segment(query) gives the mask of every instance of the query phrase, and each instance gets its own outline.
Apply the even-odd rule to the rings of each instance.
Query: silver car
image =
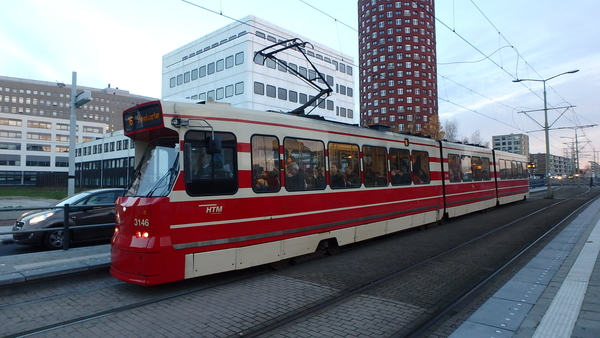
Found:
[[[69,204],[70,209],[69,218],[69,230],[70,243],[106,239],[110,239],[113,235],[115,224],[115,203],[117,198],[123,195],[123,189],[119,188],[98,189],[82,192],[57,202],[50,206],[62,206]],[[35,210],[27,212],[18,219],[12,229],[14,242],[19,244],[40,245],[48,249],[59,249],[63,247],[64,237],[64,208],[50,208],[41,210]],[[49,231],[37,232],[26,232],[35,229],[50,229]],[[93,227],[77,228],[81,225],[99,225]]]

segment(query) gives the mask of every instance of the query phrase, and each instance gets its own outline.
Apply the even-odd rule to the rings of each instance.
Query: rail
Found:
[[[64,215],[62,228],[64,232],[63,250],[68,250],[69,248],[71,226],[69,220],[72,209],[81,210],[82,206],[70,206],[68,203],[63,206],[31,207],[25,208],[0,208],[0,212],[7,212],[41,210],[64,209]],[[41,232],[49,232],[61,227],[50,227],[52,228],[36,229],[29,229],[21,231],[0,232],[0,235],[4,235],[25,234]],[[79,229],[91,228],[105,226],[115,223],[98,223],[100,224],[81,225],[75,226]],[[84,207],[89,209],[114,207],[114,204],[95,204],[86,206]],[[15,221],[19,218],[15,217]]]

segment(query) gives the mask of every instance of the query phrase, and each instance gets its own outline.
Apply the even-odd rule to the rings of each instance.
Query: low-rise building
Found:
[[[509,134],[507,135],[501,135],[493,136],[492,141],[493,149],[529,156],[529,139],[528,135],[522,134]]]
[[[70,100],[71,86],[67,84],[6,77],[0,77],[0,185],[39,185],[38,177],[44,176],[45,180],[55,174],[60,177],[66,177],[69,165],[70,117]],[[80,143],[103,138],[105,134],[122,129],[122,114],[123,110],[138,104],[152,100],[152,98],[131,94],[127,91],[109,87],[102,89],[78,86],[78,90],[90,90],[93,100],[76,110],[77,119],[76,142]]]

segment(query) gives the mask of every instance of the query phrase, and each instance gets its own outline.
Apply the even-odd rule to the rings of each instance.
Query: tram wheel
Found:
[[[329,241],[327,246],[326,249],[326,254],[329,255],[334,255],[340,252],[340,247],[335,240],[330,240],[332,241]]]

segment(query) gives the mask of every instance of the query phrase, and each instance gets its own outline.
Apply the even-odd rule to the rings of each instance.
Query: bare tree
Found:
[[[477,130],[473,132],[471,136],[470,143],[473,144],[481,145],[483,141],[482,140],[481,135],[479,130]]]
[[[446,140],[455,142],[459,140],[458,133],[458,123],[456,119],[451,119],[453,120],[445,120],[443,128],[445,132],[444,137]]]
[[[482,138],[479,130],[477,130],[472,134],[470,142],[472,144],[474,144],[483,146],[489,149],[490,143],[489,141],[484,141]]]

